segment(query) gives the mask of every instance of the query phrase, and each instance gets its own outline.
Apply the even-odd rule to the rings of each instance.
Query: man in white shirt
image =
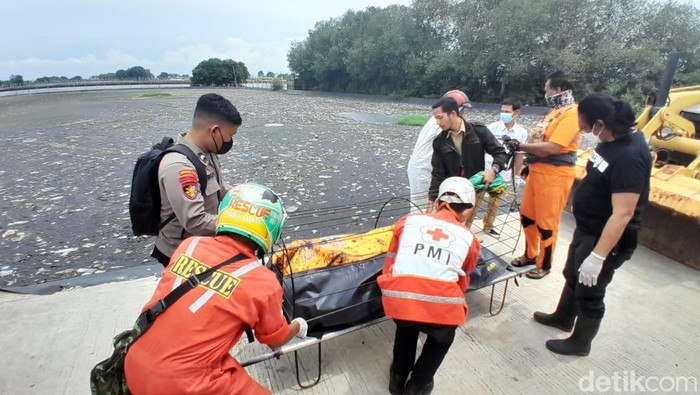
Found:
[[[432,166],[431,161],[433,153],[433,140],[443,131],[438,125],[434,117],[431,116],[422,129],[419,134],[409,161],[407,169],[410,189],[411,211],[412,213],[424,211],[428,208],[428,191],[430,187]],[[465,107],[471,107],[468,97],[464,92],[457,90],[451,90],[443,95],[443,98],[452,97],[460,106],[459,112],[462,116]]]
[[[526,142],[528,138],[528,134],[527,130],[516,122],[517,117],[521,114],[521,104],[518,100],[510,99],[505,99],[502,103],[500,115],[500,120],[486,126],[498,140],[502,142],[505,135],[511,139],[515,139],[521,142]],[[517,153],[514,160],[514,174],[519,177],[523,162],[523,153]],[[511,170],[504,170],[499,173],[506,183],[511,183]],[[489,154],[485,154],[486,169],[490,168],[493,160]]]
[[[521,104],[518,100],[512,99],[505,99],[501,104],[500,120],[486,126],[498,140],[502,142],[505,136],[522,142],[526,142],[528,138],[528,134],[527,130],[516,122],[517,117],[521,114]],[[490,195],[488,204],[483,222],[483,230],[493,235],[499,235],[499,233],[492,227],[495,219],[500,201],[500,195]],[[517,182],[523,163],[523,153],[515,153],[513,169]],[[499,173],[507,185],[512,186],[512,169],[504,170]],[[487,153],[485,156],[485,169],[491,168],[493,158]],[[480,194],[477,198],[475,207],[479,207],[484,194]]]

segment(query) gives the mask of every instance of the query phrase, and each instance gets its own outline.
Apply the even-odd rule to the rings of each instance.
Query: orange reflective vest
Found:
[[[581,134],[579,130],[577,104],[572,104],[551,111],[539,122],[532,128],[528,141],[532,143],[545,142],[553,142],[561,147],[557,155],[546,157],[539,157],[528,154],[529,168],[530,172],[538,172],[546,174],[574,177],[575,173],[576,154],[581,141]]]
[[[409,321],[447,325],[460,325],[465,322],[468,311],[464,296],[469,280],[469,274],[475,267],[478,259],[480,247],[479,242],[468,228],[456,220],[453,214],[447,210],[442,210],[436,213],[408,215],[400,219],[396,224],[382,274],[378,278],[385,314],[391,318]]]

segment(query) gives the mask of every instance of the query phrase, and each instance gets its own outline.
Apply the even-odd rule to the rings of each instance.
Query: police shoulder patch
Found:
[[[182,169],[178,171],[180,185],[184,195],[187,199],[192,200],[196,199],[199,196],[200,190],[199,182],[196,170],[194,169]]]

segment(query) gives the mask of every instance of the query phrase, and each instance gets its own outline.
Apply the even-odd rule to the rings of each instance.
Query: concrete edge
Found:
[[[4,292],[20,294],[48,295],[72,288],[93,286],[113,282],[118,282],[125,281],[147,277],[153,275],[160,275],[163,269],[162,264],[151,264],[147,265],[113,270],[102,273],[88,275],[58,280],[44,283],[25,286],[11,287],[0,287],[0,292]]]

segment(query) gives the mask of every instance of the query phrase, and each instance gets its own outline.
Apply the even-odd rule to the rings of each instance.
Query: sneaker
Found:
[[[488,231],[489,234],[495,236],[500,236],[500,233],[494,229],[492,229]]]

